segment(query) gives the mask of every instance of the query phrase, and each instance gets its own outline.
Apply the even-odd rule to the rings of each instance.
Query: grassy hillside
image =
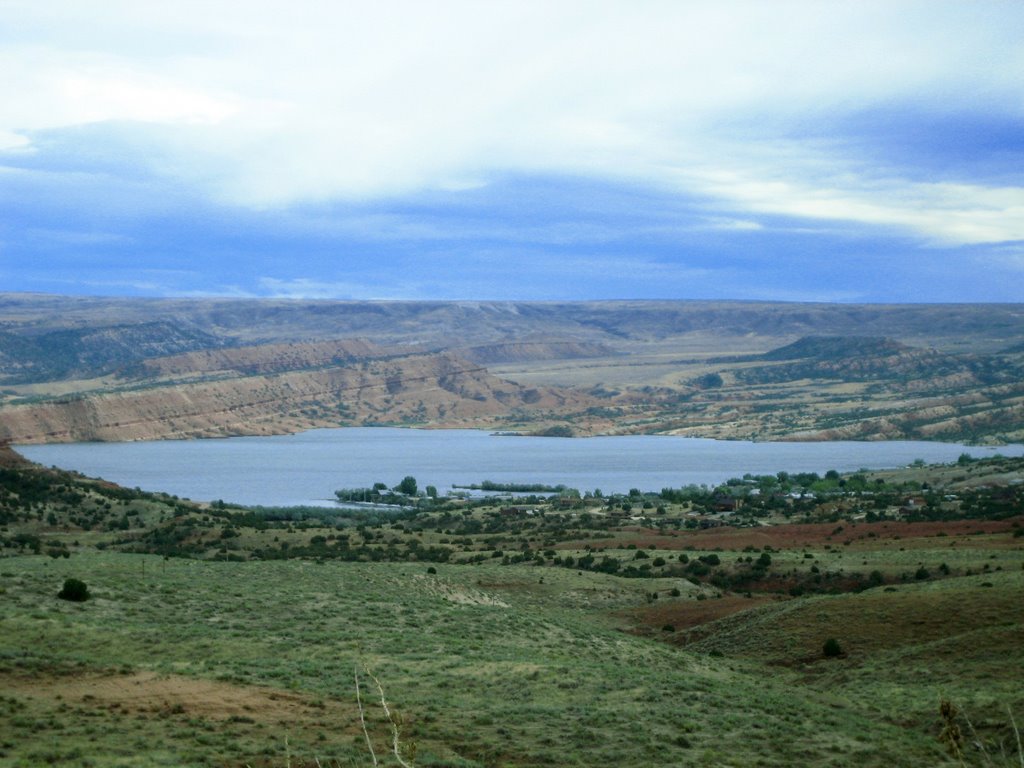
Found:
[[[264,764],[312,765],[314,759],[369,766],[355,695],[354,671],[375,673],[402,722],[403,755],[422,765],[937,765],[946,761],[934,730],[940,696],[955,696],[993,737],[1003,703],[1021,705],[1019,694],[1001,679],[1020,666],[1019,625],[988,639],[961,660],[950,658],[958,644],[936,648],[931,638],[912,647],[860,647],[847,658],[806,660],[797,670],[771,664],[742,643],[710,655],[615,631],[607,611],[644,600],[636,585],[607,577],[560,572],[541,579],[528,569],[441,566],[435,575],[412,565],[289,562],[237,564],[95,554],[64,561],[21,557],[4,561],[4,761],[77,765]],[[816,641],[858,622],[840,607],[825,624],[750,622],[744,631],[778,637],[798,626]],[[390,729],[372,690],[367,695],[368,729],[378,752],[385,752]],[[72,575],[88,581],[94,599],[72,605],[54,598],[63,578]],[[1003,578],[989,591],[1020,590],[1020,579]]]
[[[30,465],[5,452],[0,478],[0,733],[0,765],[129,765],[326,766],[373,765],[367,736],[381,765],[399,765],[390,751],[397,725],[401,759],[416,766],[709,766],[1020,765],[1012,717],[1024,720],[1024,569],[1023,460],[997,459],[865,475],[750,478],[715,489],[680,489],[621,497],[419,502],[404,509],[250,510],[225,504],[199,505]],[[67,578],[83,580],[91,598],[80,603],[57,598]],[[939,736],[952,724],[961,730],[962,761]],[[725,492],[744,502],[722,512]],[[829,638],[838,643],[836,656],[824,652]]]

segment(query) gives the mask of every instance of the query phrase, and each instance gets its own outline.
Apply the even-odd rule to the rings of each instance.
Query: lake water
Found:
[[[222,500],[249,505],[331,505],[336,488],[367,487],[378,481],[394,487],[406,474],[417,478],[420,488],[433,484],[443,493],[454,484],[465,485],[481,482],[562,484],[582,491],[625,492],[632,488],[655,491],[692,484],[715,484],[749,473],[850,471],[904,466],[919,458],[929,462],[953,462],[965,451],[976,457],[1024,455],[1024,446],[1014,445],[994,449],[933,442],[871,442],[787,443],[726,441],[668,436],[632,436],[565,439],[503,436],[473,430],[419,430],[388,428],[318,429],[294,435],[182,441],[64,444],[21,446],[17,449],[30,460],[106,479],[125,486],[163,492],[200,501]]]

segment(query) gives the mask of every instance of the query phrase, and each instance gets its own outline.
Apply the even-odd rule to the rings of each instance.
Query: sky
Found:
[[[705,299],[859,302],[1024,302],[1024,3],[1013,0],[592,1],[544,0],[327,1],[0,0],[0,291],[125,296],[522,300]]]

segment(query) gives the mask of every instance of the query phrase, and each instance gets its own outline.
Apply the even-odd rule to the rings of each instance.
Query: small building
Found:
[[[740,500],[736,497],[727,494],[715,495],[712,500],[711,505],[715,512],[734,512],[740,507]]]

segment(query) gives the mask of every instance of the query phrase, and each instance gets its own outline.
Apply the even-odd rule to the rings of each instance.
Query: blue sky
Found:
[[[1024,4],[1017,1],[669,2],[197,2],[0,1],[0,290],[106,295],[410,299],[499,299],[706,298],[811,301],[1024,301]]]

